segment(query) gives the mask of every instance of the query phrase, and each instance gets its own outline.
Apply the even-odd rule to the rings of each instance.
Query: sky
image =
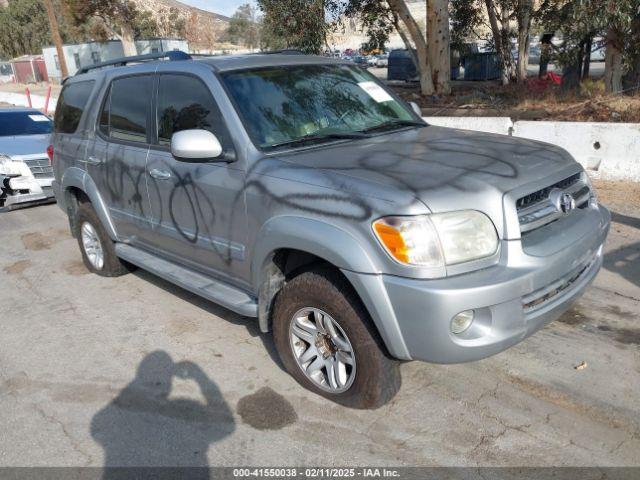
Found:
[[[178,0],[183,3],[205,10],[207,10],[231,17],[236,11],[237,7],[245,3],[256,3],[252,0]]]

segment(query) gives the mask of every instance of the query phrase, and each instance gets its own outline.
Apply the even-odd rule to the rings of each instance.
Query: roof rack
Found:
[[[280,50],[275,50],[259,52],[259,54],[271,54],[290,55],[307,55],[303,51],[296,49],[282,49]]]
[[[124,66],[130,63],[136,63],[161,59],[167,59],[171,61],[188,60],[192,59],[191,55],[179,50],[166,51],[168,52],[155,53],[133,56],[117,58],[112,60],[98,63],[80,68],[76,73],[76,75],[83,74],[95,69],[110,66]]]

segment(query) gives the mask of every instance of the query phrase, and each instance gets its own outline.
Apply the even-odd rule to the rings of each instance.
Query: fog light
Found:
[[[462,333],[468,329],[472,323],[474,318],[474,310],[467,310],[460,313],[453,317],[450,328],[452,333],[457,334]]]

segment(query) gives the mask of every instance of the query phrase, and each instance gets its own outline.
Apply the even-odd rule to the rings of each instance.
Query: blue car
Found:
[[[17,205],[55,201],[51,187],[51,183],[53,179],[53,168],[47,152],[52,125],[51,119],[38,110],[21,108],[1,108],[0,113],[0,209],[10,209]]]

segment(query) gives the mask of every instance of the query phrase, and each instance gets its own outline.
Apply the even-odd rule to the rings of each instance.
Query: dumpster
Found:
[[[465,70],[464,75],[464,80],[491,80],[500,78],[501,74],[501,70],[497,54],[493,52],[483,52],[481,53],[473,53],[464,57],[464,66]]]
[[[407,81],[417,79],[418,75],[416,66],[413,61],[413,58],[409,50],[405,49],[397,49],[390,52],[388,59],[388,65],[387,80],[400,80]]]

